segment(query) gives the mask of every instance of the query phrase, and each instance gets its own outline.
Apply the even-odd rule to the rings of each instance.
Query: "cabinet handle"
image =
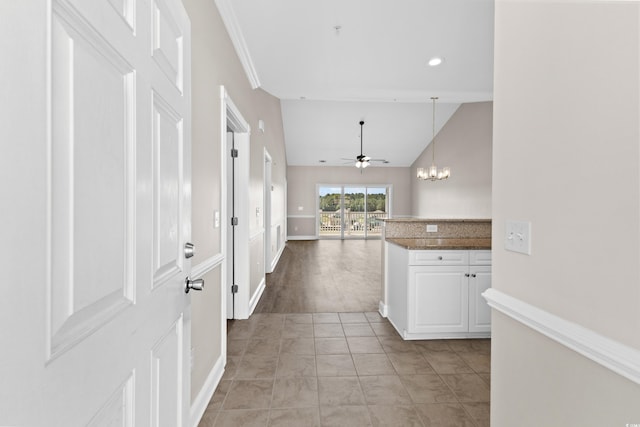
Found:
[[[470,275],[471,274],[467,273],[466,272],[465,277],[470,277]]]
[[[471,277],[475,278],[476,276],[476,274],[471,274]]]
[[[438,256],[438,260],[442,260],[444,258],[442,256]]]

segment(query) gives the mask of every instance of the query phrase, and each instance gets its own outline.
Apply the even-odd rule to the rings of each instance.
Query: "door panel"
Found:
[[[20,290],[6,295],[9,317],[19,319],[22,326],[9,331],[8,356],[20,375],[8,375],[4,361],[0,366],[0,425],[51,426],[182,426],[188,423],[189,403],[190,294],[184,293],[184,282],[192,267],[184,255],[184,245],[191,238],[190,211],[190,24],[180,2],[116,0],[52,0],[22,9],[17,26],[40,31],[39,42],[23,38],[35,58],[50,58],[45,67],[22,63],[24,78],[17,76],[15,84],[29,88],[29,74],[44,82],[21,124],[10,130],[9,138],[25,133],[17,127],[40,127],[41,138],[15,138],[24,148],[23,154],[35,163],[34,171],[14,168],[7,172],[13,176],[29,176],[12,184],[26,198],[16,209],[26,212],[31,205],[30,218],[16,221],[15,227],[29,231],[30,241],[15,241],[14,253],[27,258],[32,271],[10,269],[11,275],[21,274]],[[8,408],[5,395],[19,395]],[[15,96],[6,103],[18,105]],[[157,59],[163,54],[166,64]]]
[[[50,268],[48,310],[50,314],[48,356],[54,357],[99,327],[133,301],[133,268],[130,262],[134,237],[130,231],[133,227],[133,208],[129,202],[132,180],[132,150],[130,110],[133,97],[133,70],[75,10],[58,5],[52,17],[52,116],[50,200],[51,204],[49,264]]]

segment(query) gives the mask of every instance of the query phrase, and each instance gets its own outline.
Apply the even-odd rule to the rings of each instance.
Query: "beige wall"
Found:
[[[315,218],[317,201],[316,184],[392,185],[392,200],[391,212],[393,216],[408,216],[410,212],[410,201],[408,168],[388,167],[377,166],[373,165],[362,172],[353,166],[337,167],[311,167],[291,166],[287,167],[288,187],[287,201],[288,211],[288,236],[310,236],[315,234]],[[299,218],[299,216],[305,216],[310,218]]]
[[[411,166],[411,216],[426,218],[491,218],[492,128],[492,102],[462,104],[436,136],[435,164],[440,168],[450,166],[452,175],[448,180],[440,182],[419,181],[415,178],[418,167],[429,167],[432,162],[432,146],[427,147]]]
[[[280,221],[283,229],[285,215],[284,196],[286,177],[286,162],[280,105],[279,100],[264,91],[251,89],[213,0],[182,0],[191,20],[192,38],[192,132],[193,138],[192,233],[197,255],[193,259],[193,266],[222,253],[221,236],[226,219],[221,217],[222,228],[213,228],[214,211],[222,211],[220,172],[221,138],[221,114],[220,85],[224,85],[229,95],[251,127],[251,165],[249,188],[244,190],[250,192],[250,233],[258,243],[263,241],[263,190],[264,152],[265,146],[273,160],[272,181],[274,187],[272,209],[272,223]],[[220,303],[221,265],[205,275],[206,283],[205,291],[193,297],[192,346],[194,350],[194,365],[192,377],[192,399],[196,398],[215,362],[221,355],[221,308]],[[263,248],[251,248],[251,286],[255,288],[264,276]],[[265,121],[265,133],[258,131],[258,119]],[[259,207],[261,215],[254,215]]]
[[[493,288],[635,349],[640,349],[640,214],[639,125],[640,103],[639,34],[640,7],[638,3],[578,2],[522,2],[497,0],[496,11],[493,171]],[[621,425],[640,422],[640,386],[628,381],[560,345],[497,313],[493,316],[492,426],[578,425],[583,426]],[[532,222],[532,252],[530,256],[504,251],[503,237],[507,218]]]

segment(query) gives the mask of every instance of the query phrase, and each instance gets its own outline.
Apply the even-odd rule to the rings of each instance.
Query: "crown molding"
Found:
[[[253,90],[261,86],[257,73],[243,35],[232,6],[230,0],[215,0],[215,3],[221,16],[233,45],[249,81]]]

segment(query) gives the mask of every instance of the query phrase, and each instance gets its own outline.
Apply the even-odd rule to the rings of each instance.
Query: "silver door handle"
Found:
[[[184,246],[184,254],[186,259],[193,257],[195,254],[195,249],[193,244],[189,242],[186,242]]]
[[[189,293],[190,290],[193,290],[202,291],[204,287],[204,279],[201,279],[191,280],[188,276],[185,280],[185,293]]]

